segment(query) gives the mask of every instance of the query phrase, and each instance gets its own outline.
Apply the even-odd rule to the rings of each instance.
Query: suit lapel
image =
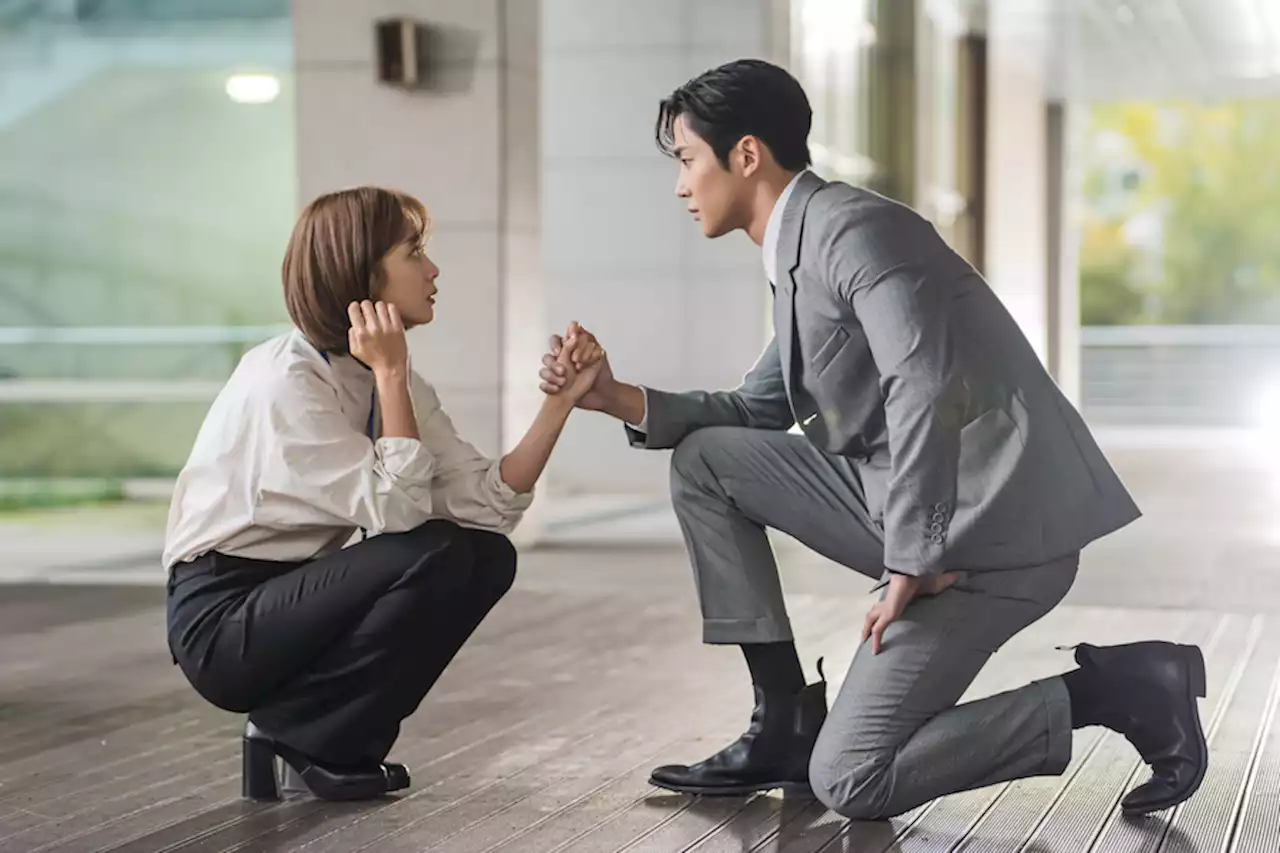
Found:
[[[812,172],[805,172],[798,180],[783,212],[779,235],[776,261],[777,279],[774,297],[774,324],[783,375],[789,398],[794,399],[792,380],[793,350],[796,344],[794,304],[796,289],[793,275],[800,262],[800,247],[806,210],[812,195],[826,183]]]

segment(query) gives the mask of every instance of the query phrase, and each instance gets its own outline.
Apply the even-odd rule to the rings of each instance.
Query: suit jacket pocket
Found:
[[[831,335],[817,350],[810,362],[815,377],[820,375],[830,364],[837,355],[842,351],[849,341],[849,335],[843,327],[837,327]]]

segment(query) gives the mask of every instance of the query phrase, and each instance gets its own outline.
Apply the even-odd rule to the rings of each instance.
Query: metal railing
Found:
[[[1280,412],[1280,326],[1142,326],[1138,327],[1087,327],[1081,330],[1082,411],[1091,423],[1101,425],[1229,427],[1251,426],[1269,406]],[[288,330],[288,325],[262,326],[74,327],[0,327],[0,365],[6,348],[42,346],[71,347],[145,348],[149,347],[208,348],[247,347]],[[74,376],[31,378],[18,377],[0,378],[0,404],[33,403],[207,401],[214,397],[222,382],[214,377],[147,379]]]
[[[227,363],[225,347],[248,347],[282,333],[292,327],[286,325],[264,326],[76,327],[0,327],[0,366],[4,363],[4,348],[36,346],[134,348],[163,347],[195,348],[225,348],[217,354]],[[110,377],[100,378],[81,376],[28,378],[20,375],[0,376],[0,404],[35,403],[87,403],[207,402],[214,399],[224,379],[182,377],[147,379]]]
[[[1087,327],[1081,330],[1082,411],[1091,424],[1106,425],[1213,427],[1248,427],[1280,414],[1280,326],[1143,326],[1135,327]]]

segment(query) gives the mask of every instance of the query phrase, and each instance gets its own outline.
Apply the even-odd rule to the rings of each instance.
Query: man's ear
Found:
[[[758,138],[750,134],[741,138],[735,147],[735,153],[739,160],[741,172],[744,177],[748,177],[762,166],[762,144]]]

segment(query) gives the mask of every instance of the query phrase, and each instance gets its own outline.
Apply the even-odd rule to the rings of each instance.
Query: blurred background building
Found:
[[[461,431],[491,454],[511,446],[537,406],[536,368],[548,334],[576,318],[601,337],[621,378],[668,389],[734,385],[768,339],[768,300],[757,249],[742,235],[706,242],[674,199],[675,168],[652,145],[656,102],[685,79],[726,60],[755,55],[786,65],[804,83],[816,111],[811,146],[818,173],[870,187],[919,208],[988,277],[1066,392],[1098,431],[1242,430],[1280,422],[1280,206],[1280,105],[1280,3],[1266,0],[320,0],[0,0],[0,506],[12,510],[132,499],[149,543],[162,520],[168,480],[181,466],[207,405],[244,350],[288,325],[278,285],[281,254],[298,208],[320,192],[366,182],[394,186],[422,197],[434,215],[433,255],[444,271],[437,323],[412,335],[415,366],[436,384]],[[573,418],[525,535],[545,538],[588,516],[664,502],[667,455],[629,451],[616,423],[590,413]],[[398,16],[427,26],[428,85],[414,90],[379,82],[375,24]]]

